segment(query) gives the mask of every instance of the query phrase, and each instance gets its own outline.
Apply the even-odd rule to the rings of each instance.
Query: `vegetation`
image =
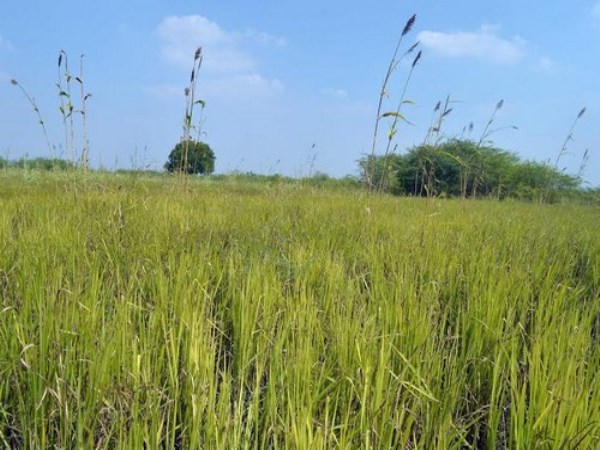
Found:
[[[405,100],[406,92],[411,78],[417,64],[422,56],[422,52],[418,51],[411,64],[407,78],[405,81],[403,89],[395,110],[383,112],[384,100],[389,97],[388,86],[394,73],[402,61],[416,51],[419,45],[418,41],[412,45],[401,55],[399,54],[404,38],[411,32],[416,20],[416,15],[413,14],[407,21],[402,31],[390,61],[379,93],[376,119],[373,132],[371,153],[368,161],[372,163],[364,173],[365,177],[365,184],[368,190],[372,190],[378,187],[373,178],[375,167],[377,145],[379,129],[381,121],[386,118],[391,119],[383,159],[392,153],[395,148],[392,144],[397,133],[399,122],[407,121],[401,111],[403,106],[407,103],[413,103],[409,100]]]
[[[368,177],[367,172],[375,168],[371,178],[373,183],[392,193],[399,195],[431,196],[490,197],[500,199],[509,197],[529,200],[556,201],[562,193],[569,192],[580,187],[582,181],[577,177],[566,174],[547,164],[529,161],[522,161],[514,154],[504,150],[467,140],[454,139],[437,145],[425,144],[409,149],[406,154],[394,154],[363,158],[359,163],[363,180],[367,184]]]
[[[72,170],[76,168],[75,164],[68,160],[56,158],[46,158],[40,157],[31,159],[23,158],[16,160],[10,160],[0,157],[0,169],[21,169],[42,170],[49,171],[54,170],[63,171],[71,169]]]
[[[61,151],[66,151],[72,161],[78,161],[78,165],[87,171],[89,167],[89,141],[87,125],[87,103],[93,94],[85,91],[83,70],[84,66],[84,55],[80,55],[78,75],[73,75],[69,68],[67,52],[60,50],[58,57],[58,77],[56,87],[58,91],[59,103],[58,107],[62,120],[64,132],[64,143]],[[30,95],[21,83],[15,79],[11,79],[10,83],[21,91],[30,105],[42,130],[46,143],[48,154],[52,156],[49,160],[60,161],[53,156],[57,151],[57,146],[51,144],[45,122],[39,107],[34,97]],[[74,118],[77,114],[80,118],[81,135],[80,140],[80,150],[77,149],[77,139],[76,126]],[[80,97],[78,106],[76,105],[72,88],[73,83],[78,83]]]
[[[452,101],[438,102],[424,143],[399,156],[394,145],[410,79],[421,56],[417,43],[401,54],[401,44],[416,22],[413,15],[405,24],[381,87],[370,155],[360,161],[361,177],[337,180],[319,172],[305,179],[247,173],[175,179],[157,172],[130,170],[113,173],[87,172],[89,157],[82,56],[78,76],[71,75],[65,51],[58,55],[58,83],[65,149],[76,163],[52,158],[1,160],[0,267],[0,447],[8,448],[336,449],[598,448],[600,444],[600,280],[599,189],[580,189],[587,152],[577,177],[557,170],[584,107],[572,125],[553,166],[527,161],[489,144],[495,118],[504,101],[498,102],[479,140],[445,140],[441,130]],[[195,126],[196,87],[203,56],[200,46],[195,52],[186,99],[183,134],[164,167],[167,171],[208,175],[214,172],[215,154],[201,139],[202,118]],[[384,110],[390,79],[401,62],[415,52],[397,106]],[[15,80],[10,80],[28,100],[43,131],[50,155],[54,150],[35,99]],[[378,133],[383,119],[390,120],[384,152],[377,154]],[[539,200],[539,205],[487,199]],[[78,82],[80,101],[76,108],[71,90]],[[81,136],[76,139],[74,116],[81,118]],[[482,198],[476,203],[439,197]],[[373,190],[406,196],[371,195]],[[548,205],[565,198],[570,204]]]
[[[186,188],[174,178],[74,172],[39,172],[34,176],[8,169],[0,186],[0,302],[0,445],[9,448],[430,448],[598,448],[600,441],[600,244],[598,208],[569,205],[535,205],[513,202],[462,202],[366,195],[361,191],[317,189],[303,183],[251,182],[252,178],[191,178]]]
[[[167,163],[165,165],[165,169],[170,172],[178,172],[190,174],[200,174],[205,175],[210,174],[214,171],[216,158],[212,150],[209,145],[201,142],[190,140],[179,142],[170,153]]]

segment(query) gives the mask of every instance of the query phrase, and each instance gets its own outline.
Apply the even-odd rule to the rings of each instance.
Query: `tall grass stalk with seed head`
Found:
[[[576,125],[579,121],[584,115],[586,111],[586,107],[583,107],[578,113],[572,124],[558,153],[553,167],[558,168],[559,160],[563,157],[568,154],[568,146],[569,142],[573,140],[573,135]]]
[[[196,92],[198,76],[203,60],[202,47],[198,47],[194,54],[193,66],[190,76],[189,86],[185,88],[186,107],[184,119],[182,140],[185,146],[184,153],[181,163],[180,172],[183,173],[187,173],[189,144],[191,137],[191,133],[194,127],[193,122],[193,115],[195,107],[200,104],[203,109],[205,105],[204,100],[196,100]]]
[[[48,152],[51,157],[54,157],[53,152],[53,148],[50,143],[49,137],[47,131],[46,125],[40,110],[34,97],[32,97],[24,87],[15,78],[10,80],[11,85],[15,86],[20,89],[23,94],[29,103],[37,118],[38,119],[38,123],[42,129],[46,144]]]
[[[444,137],[442,133],[443,124],[447,117],[454,109],[449,106],[452,102],[449,94],[442,106],[442,102],[439,100],[434,108],[431,123],[426,134],[422,145],[431,147],[437,154],[441,153],[439,147]],[[434,184],[436,183],[435,172],[435,161],[431,158],[425,158],[421,161],[421,165],[417,169],[421,175],[421,179],[419,184],[419,177],[415,175],[414,195],[421,194],[417,192],[417,186],[420,185],[421,189],[425,189],[427,198],[433,197],[434,191]],[[459,161],[454,155],[447,155]],[[435,137],[432,142],[429,141]]]
[[[412,15],[406,23],[402,31],[391,59],[390,60],[379,94],[375,123],[373,133],[370,160],[370,166],[366,174],[367,187],[370,191],[378,187],[373,184],[373,178],[375,170],[375,160],[380,121],[386,117],[393,116],[396,120],[401,116],[399,111],[395,115],[391,112],[384,116],[383,111],[383,105],[384,99],[388,97],[388,84],[393,74],[402,60],[416,48],[417,44],[412,45],[409,49],[403,56],[399,56],[400,49],[404,38],[412,29],[416,20],[416,15]],[[413,70],[420,57],[420,52],[419,55],[413,62],[410,72]],[[405,84],[404,91],[405,93],[410,76]],[[388,145],[390,145],[390,140],[388,135]],[[402,105],[402,99],[399,104]]]
[[[64,133],[64,151],[68,154],[72,161],[77,161],[77,157],[75,145],[75,129],[73,115],[74,117],[75,108],[72,96],[72,88],[71,88],[73,77],[70,71],[68,57],[67,53],[62,49],[58,54],[57,75],[57,80],[56,87],[58,91],[58,95],[60,100],[59,110],[62,118]]]
[[[573,140],[573,136],[575,127],[580,120],[586,112],[587,108],[583,107],[578,113],[573,121],[569,130],[564,140],[555,160],[554,165],[555,170],[559,168],[558,166],[561,159],[568,154],[568,146],[569,142]],[[555,188],[556,181],[553,177],[549,177],[548,182],[548,186],[544,195],[541,195],[540,202],[546,202]],[[583,162],[586,161],[586,157],[587,149],[584,153],[584,157],[582,161],[582,165],[580,167],[580,173],[583,166]]]
[[[70,72],[68,55],[64,50],[60,50],[58,57],[58,76],[56,86],[60,100],[59,109],[62,119],[64,131],[64,149],[75,164],[87,171],[89,167],[89,141],[87,115],[87,103],[92,94],[86,91],[84,81],[84,54],[80,55],[79,64],[79,75],[74,75]],[[74,118],[77,114],[81,119],[81,149],[78,149],[76,138],[76,127]],[[79,106],[75,104],[72,85],[75,81],[79,86]]]
[[[89,168],[90,151],[89,144],[89,140],[87,124],[87,102],[92,95],[91,93],[87,92],[84,86],[84,60],[85,56],[80,54],[79,75],[74,79],[79,83],[80,91],[80,108],[76,111],[80,114],[82,122],[82,145],[80,159],[80,165],[87,171]]]
[[[475,197],[477,193],[477,186],[481,183],[483,174],[481,168],[471,166],[480,154],[481,146],[490,144],[490,137],[494,134],[500,131],[509,129],[518,130],[518,127],[514,125],[510,125],[493,128],[492,127],[495,122],[497,113],[501,110],[504,104],[504,100],[502,98],[496,105],[485,126],[475,148],[476,152],[471,159],[464,161],[463,168],[465,172],[462,176],[463,182],[461,197],[465,199],[467,195],[467,185],[470,173],[472,170],[477,172],[472,187],[472,196]],[[501,193],[499,188],[498,193],[498,198],[500,197]]]
[[[419,50],[414,58],[412,62],[405,82],[400,96],[396,110],[388,112],[382,114],[382,118],[388,117],[392,118],[388,133],[386,147],[383,156],[384,163],[383,172],[379,182],[378,191],[381,192],[386,188],[385,184],[387,177],[387,173],[389,170],[389,155],[395,151],[397,144],[392,149],[392,144],[397,134],[399,122],[408,122],[405,116],[402,112],[402,107],[407,104],[412,104],[412,101],[406,99],[406,92],[416,66],[420,60],[423,53]],[[405,56],[413,52],[418,45],[416,42],[406,53]]]

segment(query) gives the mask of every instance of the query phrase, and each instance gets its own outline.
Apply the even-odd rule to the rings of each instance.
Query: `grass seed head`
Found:
[[[413,26],[415,22],[416,18],[416,14],[413,14],[408,20],[402,32],[402,36],[404,36],[409,33]]]

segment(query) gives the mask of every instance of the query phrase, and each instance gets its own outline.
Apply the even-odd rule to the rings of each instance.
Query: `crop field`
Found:
[[[547,205],[509,201],[416,199],[374,195],[350,188],[317,188],[299,183],[250,183],[243,180],[97,174],[6,172],[0,186],[0,448],[173,449],[404,449],[501,448],[596,449],[600,447],[600,208],[591,206]]]

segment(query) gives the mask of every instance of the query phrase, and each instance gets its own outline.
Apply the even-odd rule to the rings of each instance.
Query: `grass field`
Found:
[[[322,189],[290,183],[246,183],[242,180],[182,179],[91,174],[84,176],[9,171],[0,175],[0,445],[9,448],[112,448],[303,449],[600,448],[600,209],[596,207],[368,196],[356,189]]]

